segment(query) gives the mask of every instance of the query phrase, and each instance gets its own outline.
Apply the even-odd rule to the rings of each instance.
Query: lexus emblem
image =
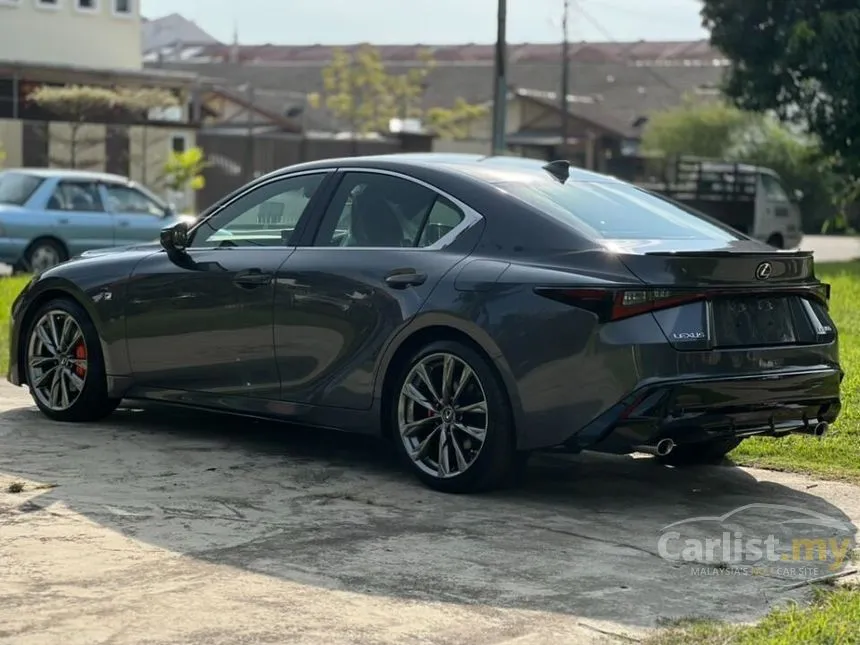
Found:
[[[767,262],[763,262],[756,267],[755,273],[755,277],[759,280],[766,280],[770,278],[772,274],[773,270],[771,263]]]

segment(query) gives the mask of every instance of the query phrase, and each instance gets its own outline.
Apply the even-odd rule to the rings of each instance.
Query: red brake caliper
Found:
[[[86,360],[87,356],[86,345],[82,342],[75,347],[74,351],[74,355],[76,359],[82,360]],[[78,363],[74,369],[75,373],[82,378],[86,375],[86,368]]]

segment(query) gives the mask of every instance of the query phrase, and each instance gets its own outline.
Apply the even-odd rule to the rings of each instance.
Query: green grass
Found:
[[[819,278],[832,286],[830,312],[836,323],[840,336],[840,359],[846,374],[842,384],[842,410],[839,418],[825,439],[818,440],[808,436],[796,435],[777,440],[765,438],[745,440],[730,456],[737,464],[789,471],[804,472],[831,479],[842,479],[860,483],[860,262],[842,264],[820,265],[815,268]]]
[[[645,645],[855,645],[860,639],[860,587],[844,586],[815,589],[813,603],[806,607],[794,604],[773,611],[758,624],[751,626],[741,626],[702,620],[681,621],[646,640]]]
[[[16,276],[14,277],[4,277],[0,278],[0,378],[5,378],[8,367],[9,327],[9,319],[11,304],[30,279],[30,276]]]

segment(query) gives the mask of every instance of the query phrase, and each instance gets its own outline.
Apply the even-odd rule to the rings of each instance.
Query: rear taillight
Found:
[[[682,290],[664,287],[638,288],[587,288],[539,287],[535,289],[538,294],[556,301],[593,312],[604,322],[615,321],[646,313],[722,296],[749,296],[758,294],[770,296],[781,295],[795,295],[803,297],[811,297],[827,307],[830,294],[830,285],[822,283],[812,286],[760,289],[729,289],[715,288],[704,290]]]
[[[821,300],[825,307],[829,307],[830,298],[831,292],[831,285],[826,283],[822,283],[814,289],[814,291],[819,299]]]
[[[684,304],[705,298],[707,294],[702,292],[671,290],[663,288],[643,289],[578,289],[556,288],[537,288],[536,292],[545,297],[593,312],[603,321],[614,321],[649,312]]]

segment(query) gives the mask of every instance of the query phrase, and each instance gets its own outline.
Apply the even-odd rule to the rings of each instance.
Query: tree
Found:
[[[29,100],[69,124],[69,133],[67,141],[69,155],[67,160],[52,160],[56,163],[74,168],[78,168],[88,164],[80,159],[80,152],[90,146],[103,143],[103,138],[82,137],[82,129],[86,124],[101,121],[108,121],[117,111],[136,112],[144,112],[154,107],[168,107],[177,103],[176,98],[168,92],[148,88],[138,89],[125,88],[117,89],[106,87],[77,85],[63,86],[49,86],[45,85],[38,88],[29,95]]]
[[[0,167],[2,167],[3,163],[4,163],[6,158],[6,154],[4,149],[2,143],[0,143]]]
[[[832,157],[837,168],[855,180],[860,178],[860,64],[860,6],[843,0],[782,0],[778,2],[756,2],[749,0],[705,0],[702,12],[703,26],[711,31],[711,42],[725,54],[732,63],[725,86],[726,93],[739,107],[756,112],[774,111],[780,120],[800,124],[805,130],[819,138],[824,154]]]
[[[182,152],[172,152],[164,166],[164,182],[168,189],[175,191],[184,191],[189,189],[197,191],[205,187],[205,179],[202,173],[207,166],[203,150],[199,147],[194,147]]]
[[[487,114],[488,110],[486,105],[471,104],[459,97],[452,108],[435,107],[428,109],[425,114],[426,123],[430,130],[445,139],[462,139],[467,137],[469,133],[469,126],[474,120]]]
[[[642,137],[641,147],[646,153],[669,156],[676,155],[688,155],[717,158],[724,157],[742,136],[744,132],[758,116],[740,110],[723,102],[702,103],[686,97],[679,107],[659,112],[651,116]]]
[[[323,93],[310,95],[310,104],[315,107],[325,106],[337,118],[348,124],[352,132],[358,134],[381,133],[389,131],[391,119],[400,118],[420,118],[441,136],[464,136],[463,123],[486,112],[486,107],[473,105],[460,98],[451,108],[432,108],[426,111],[422,105],[426,87],[426,78],[436,64],[428,51],[419,54],[419,65],[398,74],[386,68],[378,49],[364,44],[353,54],[341,49],[334,50],[331,63],[322,71]]]
[[[194,147],[182,152],[172,152],[165,164],[163,170],[162,180],[167,189],[171,191],[173,200],[183,202],[177,205],[183,208],[187,190],[199,191],[205,186],[205,179],[203,172],[208,165],[203,150],[199,147]]]

